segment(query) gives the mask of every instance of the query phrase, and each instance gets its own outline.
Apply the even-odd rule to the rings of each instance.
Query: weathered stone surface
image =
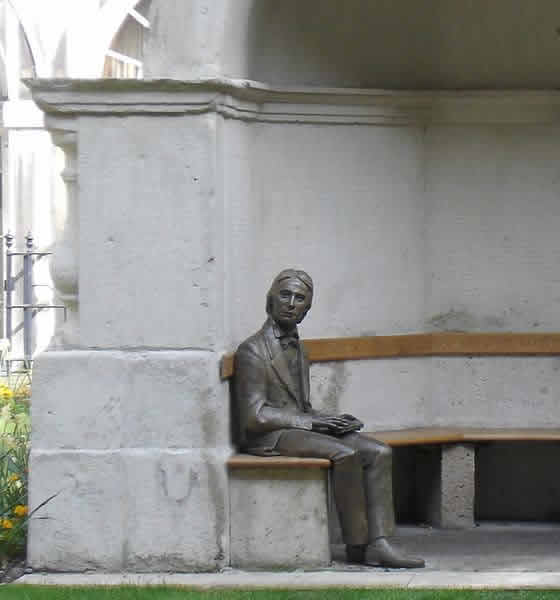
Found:
[[[223,446],[229,445],[229,405],[227,385],[218,382],[217,357],[212,353],[196,351],[131,352],[113,351],[68,351],[46,353],[38,359],[34,375],[34,401],[32,407],[33,431],[33,444],[36,449],[63,448],[100,449],[127,447],[196,448]]]
[[[214,201],[215,185],[213,166],[216,114],[202,114],[183,118],[175,116],[80,117],[79,158],[80,190],[80,339],[83,346],[110,347],[209,349],[215,347],[221,324],[215,317],[221,309],[221,296],[218,285],[222,263],[215,258],[222,242],[213,235],[220,222],[219,203]]]
[[[447,528],[465,528],[474,526],[475,469],[475,452],[473,444],[455,444],[442,446],[441,463],[441,502],[439,515],[434,524]]]
[[[227,384],[218,381],[218,356],[214,353],[193,351],[173,352],[135,352],[128,355],[126,404],[123,410],[123,447],[199,448],[219,448],[229,446],[229,393]]]
[[[120,571],[123,567],[124,521],[127,509],[125,502],[125,487],[123,483],[123,463],[118,451],[50,451],[32,450],[30,464],[31,473],[29,495],[30,508],[34,509],[52,494],[59,494],[38,511],[30,521],[29,530],[28,563],[35,570],[81,571],[85,569],[99,569],[107,571]]]
[[[330,562],[327,505],[327,473],[324,469],[310,470],[296,470],[236,469],[230,472],[231,554],[231,566],[245,568],[291,568],[325,566]]]
[[[123,453],[124,475],[126,482],[126,507],[124,561],[126,570],[136,572],[173,571],[207,571],[216,570],[229,563],[229,516],[227,508],[227,479],[225,469],[226,452],[142,450],[134,451],[130,450]]]
[[[105,352],[67,351],[63,352],[46,352],[37,360],[34,369],[32,414],[32,443],[35,450],[61,448],[115,449],[122,445],[122,409],[126,384],[126,362],[124,353]]]
[[[142,572],[165,571],[213,571],[228,563],[228,539],[227,482],[224,464],[229,451],[205,452],[194,450],[168,451],[157,449],[140,450],[81,451],[77,450],[33,451],[31,463],[30,505],[33,509],[52,494],[59,494],[36,513],[39,518],[31,520],[30,530],[29,563],[35,569],[74,571],[86,569],[100,569],[108,571],[128,570]]]

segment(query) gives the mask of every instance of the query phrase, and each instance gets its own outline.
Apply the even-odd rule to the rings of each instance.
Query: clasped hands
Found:
[[[312,430],[317,432],[336,436],[340,436],[352,432],[357,431],[363,427],[363,424],[360,420],[353,416],[348,414],[344,414],[340,415],[312,415]]]

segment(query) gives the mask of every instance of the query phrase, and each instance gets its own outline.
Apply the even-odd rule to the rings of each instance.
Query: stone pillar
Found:
[[[79,99],[87,95],[78,87],[66,95],[53,84],[46,96],[36,98],[49,115],[47,126],[67,156],[63,175],[67,188],[67,202],[60,207],[58,236],[53,271],[58,295],[68,308],[68,320],[60,331],[56,345],[39,357],[35,365],[32,415],[33,431],[29,504],[33,507],[57,494],[39,513],[48,519],[32,519],[30,526],[29,561],[32,568],[53,570],[214,571],[229,562],[229,510],[225,462],[230,453],[228,386],[219,380],[219,361],[223,346],[223,211],[215,159],[218,114],[189,109],[191,99],[200,100],[198,91],[181,99],[180,115],[170,111],[160,83],[146,83],[142,93],[131,98],[115,89],[110,93],[102,89],[87,110]],[[67,105],[61,110],[57,102],[62,95]],[[143,113],[145,107],[154,101],[158,104]]]
[[[426,485],[430,490],[423,490],[424,497],[428,499],[427,508],[429,522],[437,527],[450,528],[468,528],[474,526],[475,470],[475,450],[473,444],[451,444],[441,446],[440,462],[436,471],[426,478],[429,468],[425,465],[421,466],[422,474],[416,485]]]

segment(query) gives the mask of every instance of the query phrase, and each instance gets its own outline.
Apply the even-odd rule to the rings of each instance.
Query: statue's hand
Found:
[[[352,415],[348,414],[341,414],[343,415],[339,415],[339,418],[344,420],[346,422],[347,426],[349,426],[356,429],[359,427],[357,426],[363,427],[364,423],[356,417]]]
[[[315,415],[312,418],[312,430],[321,433],[325,433],[335,435],[341,435],[349,424],[342,418],[337,416]]]

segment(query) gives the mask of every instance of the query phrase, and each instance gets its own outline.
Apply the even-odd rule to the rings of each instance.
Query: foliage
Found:
[[[0,563],[4,563],[17,556],[25,554],[27,523],[30,517],[27,500],[28,464],[30,435],[29,406],[30,389],[28,382],[19,378],[12,380],[3,380],[0,385]]]

